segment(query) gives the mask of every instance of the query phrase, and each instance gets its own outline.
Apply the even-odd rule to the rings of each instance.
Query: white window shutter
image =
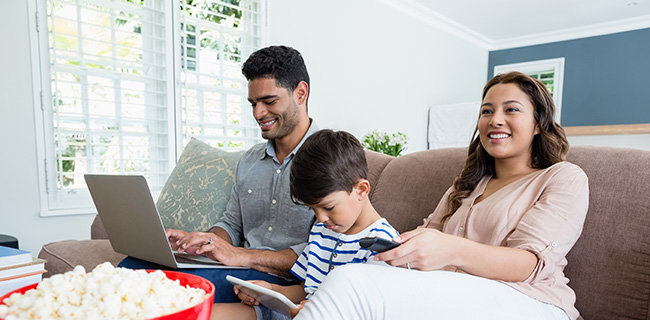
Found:
[[[48,50],[40,50],[43,99],[41,122],[43,127],[40,155],[43,159],[43,215],[66,214],[80,210],[93,211],[83,177],[85,173],[126,174],[145,175],[154,193],[162,187],[185,143],[193,136],[224,149],[244,149],[260,141],[259,129],[252,120],[246,99],[246,82],[241,73],[241,65],[247,56],[263,44],[265,2],[249,0],[192,1],[188,0],[48,0],[40,11],[46,11],[47,29],[38,32],[48,32],[39,45]]]

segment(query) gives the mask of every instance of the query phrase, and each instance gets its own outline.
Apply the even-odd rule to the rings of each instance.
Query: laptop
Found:
[[[137,175],[102,175],[86,174],[84,177],[96,208],[108,235],[113,250],[136,258],[176,269],[191,268],[223,268],[238,269],[243,268],[227,266],[204,256],[198,256],[178,253],[173,251],[166,236],[164,227],[145,178]]]

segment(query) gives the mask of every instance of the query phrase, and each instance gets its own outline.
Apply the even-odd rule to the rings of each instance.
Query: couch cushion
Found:
[[[370,183],[371,189],[369,197],[373,200],[373,194],[375,190],[375,187],[379,179],[380,174],[384,169],[387,164],[395,158],[395,157],[381,153],[369,150],[365,150],[366,159],[368,167],[368,179]]]
[[[166,228],[174,228],[189,232],[194,231],[206,231],[221,218],[226,207],[235,178],[236,165],[243,152],[228,152],[211,146],[194,138],[192,138],[185,148],[177,164],[171,173],[162,190],[156,205],[160,213],[162,222]]]
[[[467,154],[466,148],[450,148],[417,152],[398,157],[389,162],[381,173],[371,196],[371,202],[378,212],[384,217],[400,232],[409,231],[422,224],[423,220],[435,209],[444,193],[452,184],[453,180],[460,171]]]

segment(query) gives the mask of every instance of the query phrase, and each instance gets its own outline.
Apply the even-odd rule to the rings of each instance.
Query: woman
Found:
[[[579,167],[564,161],[569,146],[563,130],[554,120],[554,106],[551,95],[541,82],[518,72],[494,76],[485,86],[479,119],[464,168],[423,226],[393,239],[403,244],[395,249],[376,255],[377,259],[396,266],[406,266],[417,271],[402,268],[380,269],[365,265],[344,267],[333,271],[296,319],[550,319],[575,320],[579,314],[574,306],[575,294],[568,286],[563,270],[567,262],[565,257],[580,235],[588,207],[588,184],[586,175]]]

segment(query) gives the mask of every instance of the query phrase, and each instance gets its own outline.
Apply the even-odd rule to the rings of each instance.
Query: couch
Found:
[[[650,151],[631,149],[580,146],[569,149],[568,160],[582,167],[590,181],[590,206],[582,235],[568,256],[568,264],[565,271],[577,296],[576,306],[585,320],[640,319],[650,319],[650,181]],[[400,233],[414,228],[433,210],[463,164],[466,154],[466,148],[451,148],[416,152],[395,158],[367,150],[370,178],[372,188],[370,198],[375,207]],[[57,242],[45,245],[39,256],[48,260],[46,267],[50,273],[64,272],[79,264],[91,268],[105,260],[116,264],[125,256],[112,252],[100,221],[97,217],[91,226],[92,240],[70,241]]]

